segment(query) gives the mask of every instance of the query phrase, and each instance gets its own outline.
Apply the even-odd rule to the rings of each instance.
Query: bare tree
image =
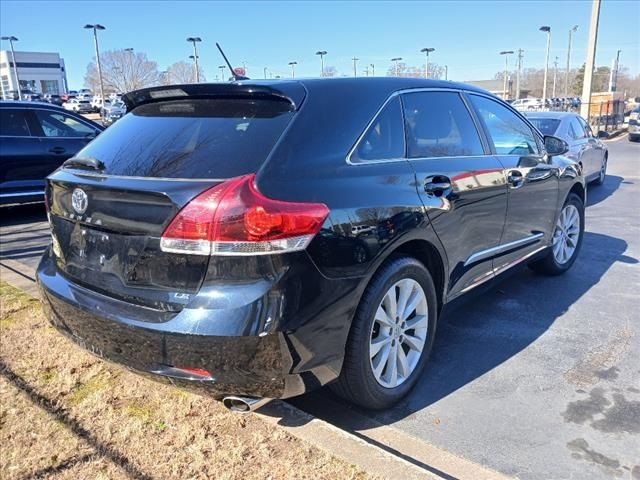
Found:
[[[418,67],[414,66],[409,66],[403,62],[399,62],[396,71],[396,65],[394,64],[390,66],[387,72],[387,76],[395,76],[419,78],[425,78],[425,66],[423,65]],[[429,79],[442,79],[444,76],[444,68],[436,63],[429,62]]]
[[[179,61],[169,66],[163,77],[162,82],[164,84],[180,84],[195,83],[195,70],[193,64],[185,61]],[[207,82],[202,68],[200,67],[199,77],[201,82]]]
[[[325,66],[324,71],[324,77],[334,77],[338,75],[337,69],[333,66]]]
[[[157,63],[148,59],[145,53],[122,50],[104,51],[100,56],[105,92],[126,92],[158,84],[160,79]],[[95,59],[87,67],[85,78],[85,86],[95,92],[99,90],[99,79]]]

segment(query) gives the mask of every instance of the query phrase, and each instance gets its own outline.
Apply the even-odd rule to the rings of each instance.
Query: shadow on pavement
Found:
[[[621,183],[634,183],[625,180],[623,177],[612,175],[607,175],[603,184],[598,186],[591,184],[587,186],[587,203],[586,207],[591,207],[605,200],[613,194],[620,187]]]
[[[639,260],[625,255],[627,244],[624,240],[601,234],[585,232],[581,254],[571,270],[561,277],[547,277],[538,275],[527,269],[510,277],[508,282],[503,283],[454,311],[440,322],[431,358],[424,373],[410,394],[395,407],[386,411],[369,411],[349,405],[326,389],[291,400],[294,405],[329,422],[334,418],[341,418],[334,424],[348,430],[366,430],[380,424],[390,424],[403,419],[439,401],[507,361],[532,344],[548,330],[552,324],[597,283],[615,262],[636,264]],[[362,415],[333,414],[334,411],[345,409]]]

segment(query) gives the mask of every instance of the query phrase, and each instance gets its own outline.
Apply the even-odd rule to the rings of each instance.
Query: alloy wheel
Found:
[[[606,175],[607,160],[605,159],[603,159],[601,166],[599,179],[599,183],[602,184],[604,182]]]
[[[577,247],[580,235],[580,215],[577,208],[574,205],[570,204],[565,206],[561,212],[557,222],[553,237],[553,254],[557,263],[563,265],[570,261]]]
[[[400,385],[412,374],[420,360],[427,338],[429,324],[427,298],[421,285],[415,280],[406,278],[397,282],[387,291],[377,309],[371,330],[369,350],[371,369],[377,382],[385,388],[394,388]]]

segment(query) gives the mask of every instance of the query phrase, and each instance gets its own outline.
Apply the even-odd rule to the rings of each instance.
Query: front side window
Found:
[[[30,132],[28,126],[24,111],[16,109],[10,109],[2,108],[0,111],[0,136],[16,136],[25,137],[30,136]]]
[[[488,130],[496,152],[499,155],[539,155],[540,151],[534,133],[527,123],[508,108],[493,100],[486,97],[471,94],[469,96],[480,117],[484,122]]]
[[[402,115],[399,97],[395,97],[389,101],[375,119],[358,144],[350,158],[352,162],[358,162],[397,159],[404,157],[404,134],[402,126]]]
[[[418,92],[405,94],[403,98],[407,147],[409,158],[465,156],[483,155],[484,151],[481,141],[470,114],[458,93],[435,91],[431,92]]]
[[[86,137],[95,134],[95,129],[83,123],[68,115],[58,112],[39,110],[35,110],[36,116],[45,136],[48,137]]]

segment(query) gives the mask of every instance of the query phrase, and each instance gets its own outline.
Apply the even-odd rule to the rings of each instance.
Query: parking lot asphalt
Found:
[[[293,400],[293,405],[366,439],[381,424],[404,440],[386,447],[417,465],[422,463],[403,450],[412,439],[414,452],[428,444],[514,477],[525,479],[584,479],[623,478],[640,479],[640,309],[638,305],[640,285],[640,143],[630,143],[625,136],[609,141],[609,170],[604,186],[589,188],[584,243],[579,257],[572,270],[562,277],[547,278],[525,270],[454,312],[440,324],[431,362],[415,390],[399,406],[384,412],[368,412],[349,406],[325,390]],[[49,240],[47,223],[42,205],[0,209],[0,265],[3,278],[31,284],[38,259]]]

